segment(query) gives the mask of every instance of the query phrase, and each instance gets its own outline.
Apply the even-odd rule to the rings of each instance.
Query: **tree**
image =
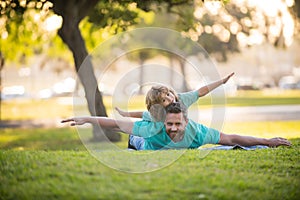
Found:
[[[98,87],[91,62],[84,39],[81,34],[79,27],[80,22],[87,17],[97,28],[110,27],[115,32],[124,31],[127,27],[137,23],[138,14],[136,10],[128,9],[134,5],[138,9],[149,11],[153,10],[166,12],[172,14],[172,18],[178,22],[171,21],[176,24],[176,30],[184,31],[192,40],[197,41],[210,53],[218,55],[220,61],[226,61],[228,52],[238,52],[237,30],[247,35],[250,28],[255,28],[255,26],[249,27],[246,22],[251,20],[251,9],[245,8],[241,9],[234,4],[224,4],[227,6],[218,6],[217,12],[211,8],[206,6],[206,1],[178,0],[161,0],[149,1],[139,0],[133,1],[111,0],[63,0],[1,0],[1,17],[5,17],[7,30],[9,34],[14,33],[17,39],[19,34],[14,30],[18,29],[18,25],[24,22],[24,15],[28,9],[35,9],[43,11],[52,10],[63,18],[63,24],[57,33],[72,52],[76,70],[79,78],[84,88],[89,110],[92,115],[107,116],[106,110],[102,99],[102,95]],[[97,127],[94,127],[94,139],[103,139],[103,134],[99,134],[100,132]],[[119,135],[110,133],[106,135],[112,140],[119,140]],[[228,16],[232,18],[231,22],[225,21]],[[31,45],[25,41],[27,49]],[[228,2],[227,1],[212,1],[212,3],[219,2]],[[34,51],[38,52],[41,50],[37,49]],[[246,18],[250,20],[241,20]]]
[[[97,82],[94,73],[91,61],[86,48],[85,43],[79,28],[79,23],[95,8],[101,9],[101,6],[109,9],[113,8],[110,1],[101,1],[97,7],[98,0],[80,0],[76,1],[70,0],[52,0],[48,1],[42,0],[21,1],[15,0],[9,1],[1,1],[1,15],[6,16],[7,28],[8,32],[11,33],[10,24],[12,22],[19,24],[23,22],[23,17],[26,12],[26,10],[32,8],[41,10],[46,7],[50,10],[49,2],[51,2],[53,7],[52,6],[53,12],[63,17],[63,22],[61,27],[58,32],[58,34],[66,45],[67,45],[72,52],[76,70],[79,78],[84,88],[90,114],[94,116],[107,116],[106,110],[103,101],[101,92],[99,90]],[[97,126],[94,126],[93,131],[94,135],[94,139],[100,140],[104,139],[103,135]],[[120,139],[120,135],[116,133],[107,133],[109,130],[105,130],[107,137],[112,141],[117,141]],[[102,26],[106,25],[107,16],[105,19],[104,15],[97,21],[102,21]],[[114,16],[115,12],[111,13],[113,19],[120,17],[120,11],[118,15]],[[120,1],[124,7],[130,3],[121,1]],[[132,21],[131,17],[135,17],[135,15],[131,15],[126,21]],[[114,4],[119,4],[116,0]]]
[[[92,63],[79,28],[79,24],[83,19],[89,15],[89,21],[93,22],[96,26],[102,27],[116,25],[115,32],[122,31],[135,22],[134,19],[138,15],[127,7],[133,2],[127,1],[115,1],[105,0],[101,1],[97,0],[63,0],[65,1],[57,0],[27,0],[9,0],[7,1],[1,1],[1,15],[5,16],[6,28],[9,34],[16,34],[14,38],[18,38],[17,31],[13,32],[11,28],[11,23],[17,25],[23,23],[24,15],[28,9],[46,10],[53,9],[54,13],[62,17],[63,19],[62,25],[58,32],[58,34],[71,51],[73,55],[74,62],[77,74],[84,88],[90,114],[93,116],[107,116],[106,110],[103,102],[102,95],[98,87],[97,81],[94,73]],[[120,135],[109,130],[103,130],[108,138],[113,141],[117,141],[120,139]],[[104,136],[98,126],[93,126],[94,139],[99,140],[103,140]],[[138,1],[138,5],[144,10],[148,10],[152,3],[142,1]],[[166,1],[170,5],[174,3],[171,1]],[[156,1],[159,3],[163,3],[165,1]],[[184,3],[184,1],[179,3]]]

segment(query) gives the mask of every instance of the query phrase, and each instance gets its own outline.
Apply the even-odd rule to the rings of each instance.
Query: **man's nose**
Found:
[[[171,128],[172,131],[176,131],[177,130],[177,126],[176,125],[172,125]]]

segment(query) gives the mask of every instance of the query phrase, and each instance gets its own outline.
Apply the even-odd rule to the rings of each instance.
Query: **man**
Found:
[[[244,146],[265,145],[270,147],[285,146],[291,146],[291,143],[286,139],[277,137],[269,139],[223,133],[195,122],[187,118],[187,112],[185,107],[180,103],[173,103],[166,107],[166,114],[164,122],[139,121],[135,122],[110,119],[106,117],[79,117],[62,120],[62,123],[71,122],[70,126],[81,125],[87,123],[98,123],[101,127],[108,128],[120,128],[123,132],[144,138],[144,142],[140,146],[139,150],[152,150],[169,149],[192,148],[197,148],[205,144],[238,145]],[[162,127],[158,133],[150,130],[157,130],[157,125]]]

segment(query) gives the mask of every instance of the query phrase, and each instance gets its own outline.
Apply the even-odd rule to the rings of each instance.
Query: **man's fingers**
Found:
[[[282,145],[287,146],[291,146],[292,145],[291,142],[284,138],[278,137],[274,138],[273,137],[274,143],[274,145],[271,145],[276,147]]]
[[[61,123],[70,122],[70,121],[74,121],[74,119],[72,118],[68,118],[70,119],[65,119],[61,121]]]

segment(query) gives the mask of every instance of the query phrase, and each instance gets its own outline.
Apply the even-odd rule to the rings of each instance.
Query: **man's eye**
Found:
[[[170,96],[170,93],[167,93],[167,96]]]
[[[163,99],[162,102],[165,102],[165,99]]]

